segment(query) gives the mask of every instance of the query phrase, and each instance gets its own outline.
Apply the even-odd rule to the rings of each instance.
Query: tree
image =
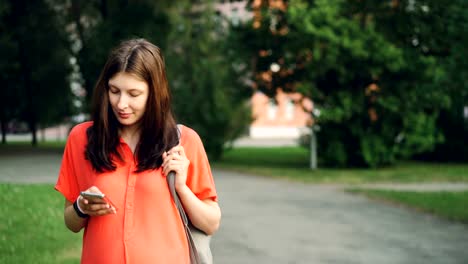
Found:
[[[408,26],[402,19],[397,6],[392,6],[390,2],[361,1],[357,2],[343,1],[313,1],[313,5],[300,1],[292,1],[289,11],[289,19],[297,35],[292,38],[304,37],[303,44],[299,50],[312,56],[307,72],[309,82],[304,83],[303,88],[307,89],[321,109],[321,116],[318,120],[321,127],[319,145],[322,150],[322,155],[329,165],[348,166],[378,166],[392,163],[399,158],[408,158],[415,154],[430,150],[441,140],[441,134],[436,128],[436,122],[440,109],[446,105],[447,95],[433,85],[441,70],[433,56],[423,55],[412,47],[405,38],[396,36],[395,32],[405,32],[399,26]],[[414,14],[404,13],[405,17],[411,18]],[[390,29],[389,21],[393,21]]]
[[[166,40],[169,30],[169,23],[166,11],[169,1],[140,1],[133,3],[126,1],[110,1],[100,0],[88,1],[72,0],[69,5],[65,4],[63,9],[67,10],[67,21],[71,29],[71,35],[73,43],[72,48],[73,54],[76,59],[79,66],[79,71],[81,75],[81,84],[86,92],[85,105],[85,110],[88,110],[88,105],[90,101],[94,87],[96,81],[111,49],[116,46],[119,42],[131,38],[139,37],[145,38],[154,43],[164,50],[166,45]]]
[[[437,24],[438,20],[426,28],[423,38],[417,25],[426,25],[428,20],[440,14],[434,11],[424,13],[424,8],[417,12],[411,10],[411,3],[423,7],[428,1],[394,1],[292,0],[283,2],[288,7],[267,1],[262,1],[250,26],[242,29],[240,39],[248,46],[242,51],[249,53],[252,58],[253,79],[259,89],[273,97],[278,87],[290,91],[296,90],[313,99],[316,111],[321,116],[314,116],[316,127],[321,127],[318,133],[319,155],[327,166],[369,166],[374,167],[393,163],[400,158],[409,158],[416,154],[433,150],[435,145],[444,139],[436,123],[440,112],[448,107],[450,101],[446,91],[439,86],[446,69],[438,63],[437,56],[447,44],[438,37],[432,37],[428,34]],[[430,48],[426,52],[421,46],[415,47],[414,41],[429,43],[438,43],[438,49]],[[429,9],[443,5],[430,2]]]
[[[68,80],[68,76],[70,72],[67,42],[62,25],[58,22],[56,13],[46,1],[35,0],[37,1],[9,1],[2,13],[2,27],[8,29],[2,39],[2,51],[6,53],[11,60],[11,65],[4,66],[7,74],[3,75],[2,79],[6,82],[6,98],[8,102],[2,112],[2,122],[15,118],[26,121],[33,136],[32,144],[37,145],[37,130],[39,125],[53,123],[62,121],[65,115],[70,114],[72,103]],[[60,101],[56,100],[56,96],[60,97]]]
[[[111,48],[122,40],[134,37],[143,37],[159,46],[162,50],[165,57],[171,88],[173,92],[174,109],[180,121],[195,128],[204,141],[207,151],[211,157],[219,157],[226,142],[238,135],[246,123],[238,97],[237,81],[231,79],[227,62],[223,57],[222,49],[223,45],[222,36],[218,34],[213,10],[209,8],[200,13],[193,9],[201,6],[205,6],[205,2],[176,1],[140,1],[133,3],[126,1],[86,1],[74,0],[64,8],[68,10],[68,22],[72,30],[73,52],[76,57],[82,79],[81,83],[87,93],[86,102],[90,99],[95,82]]]
[[[416,50],[424,57],[430,56],[435,59],[438,70],[433,83],[437,90],[447,97],[446,107],[440,110],[436,125],[444,135],[444,141],[437,144],[434,149],[417,156],[417,158],[434,159],[445,161],[468,161],[468,151],[465,147],[468,136],[468,123],[464,113],[468,100],[468,90],[466,86],[468,79],[468,64],[466,60],[468,49],[465,44],[468,40],[468,2],[461,0],[443,2],[435,0],[431,1],[415,1],[401,2],[398,11],[402,25],[398,28],[402,28],[405,23],[410,30],[396,34],[400,40],[405,40],[412,49]],[[390,17],[385,25],[390,28]],[[412,13],[410,17],[403,15],[406,13]]]
[[[0,31],[3,32],[0,36],[0,56],[3,60],[0,60],[0,82],[7,85],[2,85],[2,94],[0,102],[0,124],[2,136],[2,143],[5,144],[6,142],[7,125],[16,114],[16,108],[13,103],[19,101],[17,93],[18,89],[14,86],[14,82],[10,79],[15,71],[17,71],[18,65],[13,56],[16,53],[13,39],[12,38],[12,32],[8,30],[8,26],[5,20],[10,8],[9,2],[0,2],[0,15],[1,19],[0,26]]]
[[[173,30],[167,41],[172,44],[168,47],[167,62],[169,73],[169,79],[174,97],[175,111],[179,121],[193,127],[198,132],[202,139],[209,156],[214,159],[220,158],[225,147],[225,143],[238,137],[244,130],[248,123],[247,109],[244,103],[246,97],[241,91],[244,86],[232,71],[234,66],[230,60],[224,40],[225,34],[218,17],[213,10],[211,1],[200,1],[195,6],[189,1],[179,1],[171,11],[171,22]]]

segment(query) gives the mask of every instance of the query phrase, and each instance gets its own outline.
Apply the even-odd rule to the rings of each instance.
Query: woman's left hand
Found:
[[[168,175],[170,171],[174,171],[176,175],[175,180],[175,186],[176,190],[178,190],[186,185],[187,175],[188,169],[190,162],[187,158],[184,149],[181,145],[178,145],[163,154],[163,162],[162,166],[164,175]]]

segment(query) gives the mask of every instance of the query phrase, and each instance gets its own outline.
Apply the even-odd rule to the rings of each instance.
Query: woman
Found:
[[[144,39],[124,41],[111,53],[96,84],[93,96],[92,122],[87,122],[77,125],[71,130],[65,149],[56,189],[65,196],[64,218],[66,226],[75,233],[84,228],[82,258],[81,263],[189,263],[189,250],[183,225],[176,207],[171,197],[165,177],[172,170],[176,175],[176,190],[193,225],[208,234],[212,234],[218,229],[221,215],[210,167],[201,139],[195,131],[185,126],[180,126],[180,141],[175,120],[171,112],[170,95],[163,57],[159,48]],[[85,198],[79,194],[83,191],[104,194],[105,198]]]

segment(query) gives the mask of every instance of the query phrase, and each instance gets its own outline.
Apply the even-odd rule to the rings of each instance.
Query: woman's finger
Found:
[[[82,198],[84,203],[87,204],[104,204],[107,202],[104,199],[96,197],[97,198],[83,198],[85,197]]]
[[[181,158],[181,156],[176,152],[172,154],[171,153],[171,157],[170,155],[171,160],[180,160]]]
[[[177,162],[181,161],[181,157],[177,154],[169,154],[165,159],[162,164],[163,167],[165,167],[169,165],[169,164],[175,162],[173,161]]]
[[[162,166],[164,167],[170,159],[168,152],[164,152],[162,156],[163,160]]]
[[[115,208],[112,207],[108,204],[104,205],[100,204],[93,204],[95,205],[91,205],[86,209],[84,209],[84,212],[90,215],[102,215],[116,212]]]
[[[165,161],[176,159],[180,158],[180,154],[177,152],[165,152],[167,153],[163,154],[162,159],[163,157],[163,165]]]
[[[88,214],[92,216],[100,216],[109,214],[113,214],[116,213],[114,209],[112,208],[106,208],[108,209],[104,209],[90,212]]]
[[[164,174],[167,175],[168,175],[169,172],[173,170],[173,164],[169,161],[163,169]]]
[[[163,167],[163,175],[168,175],[167,168],[167,166]]]
[[[96,211],[103,210],[101,209],[106,209],[110,208],[110,205],[106,204],[89,204],[85,206],[86,207],[82,209],[86,211],[92,211],[90,212]]]
[[[166,176],[170,171],[172,171],[180,172],[181,169],[183,164],[182,165],[182,161],[178,160],[169,160],[166,165],[163,167],[163,171]]]
[[[185,156],[185,154],[183,146],[179,145],[178,145],[174,147],[168,152],[171,153],[179,153],[177,154],[181,155]]]
[[[180,146],[179,152],[179,156],[180,155],[184,157],[186,157],[185,151],[183,146]]]

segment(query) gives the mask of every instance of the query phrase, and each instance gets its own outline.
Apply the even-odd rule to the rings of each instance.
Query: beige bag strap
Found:
[[[190,262],[192,264],[197,264],[201,263],[198,252],[195,245],[189,226],[188,218],[186,214],[178,196],[175,189],[175,172],[171,171],[167,176],[167,181],[171,195],[174,201],[179,212],[179,214],[183,222],[187,240],[189,244]],[[181,125],[177,125],[179,140],[181,133]]]

